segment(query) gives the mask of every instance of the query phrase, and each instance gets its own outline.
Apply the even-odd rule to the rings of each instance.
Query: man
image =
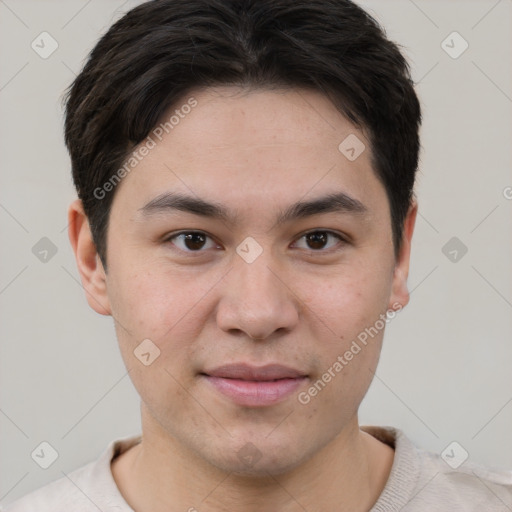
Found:
[[[154,0],[131,10],[102,37],[68,93],[65,131],[78,198],[69,208],[69,234],[89,304],[98,313],[113,316],[122,357],[141,399],[142,435],[113,441],[99,459],[18,501],[7,511],[62,511],[113,510],[124,511],[343,511],[504,510],[512,505],[512,475],[467,463],[453,470],[436,455],[417,449],[400,430],[389,427],[359,427],[358,410],[377,367],[385,326],[408,302],[407,276],[417,205],[413,192],[418,161],[420,109],[404,58],[371,17],[349,0]]]

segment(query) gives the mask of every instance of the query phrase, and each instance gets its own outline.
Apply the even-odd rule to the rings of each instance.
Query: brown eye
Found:
[[[328,240],[328,234],[325,232],[314,232],[306,235],[306,239],[308,244],[310,248],[315,249],[315,250],[324,248]]]
[[[187,232],[182,232],[169,237],[166,241],[171,243],[183,251],[188,252],[203,252],[200,250],[215,247],[215,244],[208,235],[202,232],[194,232],[191,231]],[[210,241],[208,246],[208,240]]]
[[[197,233],[190,233],[188,234],[184,234],[184,243],[187,248],[191,250],[200,250],[204,246],[206,238],[203,234]]]
[[[306,247],[300,247],[308,250],[321,252],[322,251],[326,252],[333,247],[335,247],[337,243],[345,241],[341,236],[333,232],[329,231],[316,230],[305,234],[298,240],[305,240],[306,244]],[[329,244],[329,239],[334,239],[334,243]]]

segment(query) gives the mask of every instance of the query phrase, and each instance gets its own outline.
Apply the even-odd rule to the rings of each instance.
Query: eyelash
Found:
[[[317,229],[316,230],[312,230],[305,233],[301,234],[297,240],[299,240],[309,235],[316,233],[321,233],[333,236],[338,239],[342,247],[349,242],[343,236],[333,231]],[[188,230],[190,231],[181,231],[170,235],[163,240],[164,243],[171,243],[176,238],[182,235],[195,234],[205,235],[208,239],[214,240],[213,237],[202,231]],[[335,248],[325,249],[302,249],[310,254],[320,255],[318,254],[329,254],[341,250],[341,247]],[[193,255],[197,254],[198,256],[207,251],[206,250],[200,249],[196,251],[180,249],[181,248],[176,248],[177,251],[184,253],[188,255]]]

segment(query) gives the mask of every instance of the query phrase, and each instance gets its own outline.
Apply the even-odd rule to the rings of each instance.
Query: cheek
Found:
[[[174,396],[175,403],[179,403],[181,394],[191,383],[192,375],[199,369],[194,366],[200,346],[197,341],[201,339],[201,334],[211,313],[209,298],[222,273],[212,272],[193,273],[177,272],[157,272],[158,264],[147,265],[144,271],[132,272],[127,269],[112,275],[113,286],[109,289],[113,314],[116,319],[116,332],[122,357],[128,369],[132,369],[130,376],[141,396],[147,401],[156,400],[160,392]],[[137,355],[149,351],[141,349],[143,340],[151,340],[145,342],[149,347],[150,356],[145,356],[146,360],[155,357],[148,367]]]
[[[321,402],[326,407],[336,411],[343,416],[351,413],[357,407],[367,391],[378,363],[386,321],[382,319],[386,312],[388,300],[391,289],[391,282],[382,268],[368,262],[356,268],[344,269],[332,277],[327,284],[314,287],[310,285],[304,288],[310,312],[310,325],[316,325],[316,331],[311,334],[317,340],[315,350],[320,356],[320,361],[313,379],[314,392],[322,395]]]
[[[152,268],[146,268],[136,272],[124,271],[117,274],[123,278],[113,276],[112,280],[115,284],[109,290],[113,313],[119,321],[125,323],[135,337],[147,337],[152,339],[156,342],[162,342],[170,332],[183,330],[183,325],[188,325],[189,317],[193,317],[201,307],[201,302],[216,281],[215,276],[210,276],[206,273],[200,274],[194,274],[166,272],[156,272],[157,264]]]
[[[146,406],[162,421],[167,417],[176,417],[177,413],[190,407],[190,397],[187,391],[191,383],[191,371],[183,372],[183,368],[187,368],[194,359],[193,352],[196,348],[191,340],[197,339],[201,327],[198,319],[202,305],[201,298],[212,285],[197,279],[179,279],[175,276],[165,276],[149,269],[137,272],[124,269],[121,279],[112,274],[112,282],[116,284],[109,289],[113,313],[116,319],[116,332],[122,357],[130,374],[130,378]]]
[[[334,339],[334,348],[341,348],[348,343],[366,328],[374,324],[381,314],[386,311],[391,288],[391,281],[381,269],[377,270],[371,265],[366,265],[362,268],[348,267],[323,279],[310,279],[301,285],[306,309],[310,311],[330,333],[329,339]]]

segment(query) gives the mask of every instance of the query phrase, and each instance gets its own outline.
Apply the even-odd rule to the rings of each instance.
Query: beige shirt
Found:
[[[389,427],[361,426],[362,430],[393,447],[395,451],[394,460],[386,486],[370,512],[437,512],[441,511],[458,512],[512,512],[512,471],[492,470],[467,460],[455,469],[450,466],[457,466],[456,453],[450,449],[445,457],[450,463],[446,462],[440,455],[423,450],[415,446],[400,429]],[[134,512],[124,499],[114,481],[110,464],[113,459],[141,440],[141,436],[137,435],[112,441],[98,459],[41,488],[36,490],[1,510],[12,512]]]

